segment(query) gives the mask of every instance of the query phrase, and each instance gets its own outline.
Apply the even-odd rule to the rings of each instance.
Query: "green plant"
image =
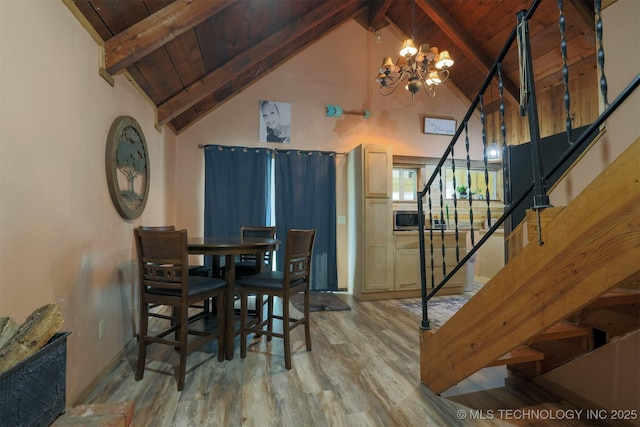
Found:
[[[456,187],[456,192],[458,192],[460,194],[466,194],[467,192],[467,187],[465,185],[461,185]]]

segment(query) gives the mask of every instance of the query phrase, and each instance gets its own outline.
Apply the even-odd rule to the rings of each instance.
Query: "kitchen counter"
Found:
[[[394,236],[407,236],[418,235],[418,230],[396,230],[392,232]],[[471,229],[460,229],[459,227],[458,232],[460,236],[464,236]],[[444,229],[445,235],[450,235],[448,234],[454,235],[456,230],[450,229]],[[440,229],[433,229],[433,235],[440,234],[442,230]],[[430,229],[425,229],[424,234],[427,235],[430,233]]]
[[[394,290],[411,291],[416,292],[420,291],[420,276],[419,235],[418,229],[410,231],[394,231],[394,264],[395,268],[394,285]],[[438,285],[449,271],[457,264],[456,253],[462,258],[466,253],[466,231],[459,231],[457,240],[455,230],[444,230],[444,238],[442,238],[442,230],[433,230],[434,249],[433,256],[433,268],[431,268],[431,252],[429,248],[428,236],[429,230],[425,230],[425,243],[427,250],[427,256],[426,275],[429,287]],[[439,292],[437,295],[458,294],[463,292],[466,279],[466,269],[460,269]],[[443,270],[443,256],[447,269]],[[435,283],[431,283],[432,278]]]

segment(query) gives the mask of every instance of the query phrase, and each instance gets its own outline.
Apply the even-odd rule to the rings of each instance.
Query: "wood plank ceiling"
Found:
[[[515,25],[517,11],[528,9],[532,0],[415,0],[415,7],[405,0],[62,0],[104,48],[104,71],[110,75],[126,72],[157,108],[157,125],[167,124],[177,133],[211,112],[294,55],[348,20],[354,19],[372,33],[391,24],[409,37],[415,36],[417,42],[446,47],[456,62],[449,78],[470,101],[474,98],[494,60]],[[562,84],[558,21],[559,12],[556,0],[542,0],[534,19],[529,24],[537,90]],[[593,0],[565,0],[563,9],[566,16],[567,62],[574,77],[596,68]],[[516,106],[518,95],[518,65],[515,53],[504,62],[506,100]],[[376,71],[372,69],[370,79],[375,79]]]

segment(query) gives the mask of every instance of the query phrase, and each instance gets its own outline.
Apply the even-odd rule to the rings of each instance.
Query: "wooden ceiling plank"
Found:
[[[166,43],[237,1],[235,0],[204,1],[184,0],[178,0],[134,25],[105,42],[105,58],[106,70],[111,74],[115,74]]]
[[[249,44],[251,45],[268,36],[270,32],[270,21],[264,17],[269,16],[273,13],[273,4],[266,2],[258,2],[254,1],[250,3],[249,36]]]
[[[565,4],[564,11],[567,21],[572,22],[579,28],[581,29],[583,34],[587,40],[595,46],[595,14],[593,10],[589,11],[588,6],[583,1],[575,0],[570,0],[562,4]]]
[[[464,52],[466,56],[487,74],[491,68],[492,62],[481,54],[480,48],[464,31],[437,3],[424,0],[417,0],[417,4],[421,7],[451,40]]]
[[[371,2],[369,8],[369,27],[375,31],[376,31],[386,26],[386,22],[384,18],[387,11],[393,0],[386,0],[382,2]]]
[[[101,19],[108,28],[110,33],[106,40],[124,31],[139,22],[147,18],[150,14],[143,1],[123,2],[108,0],[90,0],[91,5],[98,13]]]
[[[180,90],[184,87],[182,80],[176,69],[176,64],[170,57],[167,48],[161,48],[151,53],[135,63],[135,66],[129,67],[126,70],[137,68],[147,81],[151,84],[158,96],[161,102]]]
[[[225,54],[231,57],[235,56],[246,50],[250,45],[250,7],[233,7],[224,12],[224,20],[222,24],[224,28],[226,44]]]
[[[89,33],[96,42],[103,47],[105,39],[112,36],[108,28],[102,20],[97,12],[88,1],[68,0],[62,0],[72,13]]]
[[[210,18],[207,22],[195,27],[195,32],[199,41],[200,47],[200,52],[205,69],[205,73],[201,74],[200,77],[211,71],[226,62],[226,38],[224,32],[224,13],[220,13]]]
[[[493,63],[483,55],[482,50],[446,12],[435,2],[423,0],[416,0],[416,2],[422,9],[463,52],[485,75],[487,75]],[[507,98],[516,105],[519,104],[519,90],[515,84],[510,80],[504,79],[504,86]]]
[[[169,42],[164,46],[182,83],[183,87],[185,87],[197,80],[202,75],[206,73],[205,67],[200,52],[197,36],[195,31],[189,31]]]
[[[277,32],[238,55],[225,64],[210,73],[158,107],[157,112],[158,125],[161,126],[175,117],[232,79],[239,73],[278,50],[281,46],[295,39],[349,6],[353,5],[356,1],[331,0],[324,3],[289,26]]]
[[[473,39],[488,52],[492,50],[498,52],[512,29],[517,23],[517,12],[527,8],[527,4],[523,5],[519,3],[510,2],[506,3],[501,3],[497,9],[492,10],[490,14],[481,17],[481,19],[471,23],[471,27],[468,26],[469,19],[461,20],[455,15],[451,17],[463,28],[469,28],[468,32]],[[467,7],[463,11],[465,15],[474,14],[473,7],[474,3],[466,3]]]

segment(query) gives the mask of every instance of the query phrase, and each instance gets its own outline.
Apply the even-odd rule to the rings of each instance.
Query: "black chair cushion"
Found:
[[[276,290],[283,288],[283,273],[279,271],[271,271],[249,276],[237,281],[235,285],[242,286]],[[290,289],[304,282],[300,279],[290,283]]]
[[[226,282],[220,279],[197,276],[189,276],[189,286],[188,295],[191,297],[211,292],[226,286]],[[146,292],[153,294],[179,297],[181,293],[179,289],[149,288]]]
[[[237,261],[235,264],[235,275],[237,280],[251,275],[257,274],[256,269],[256,265],[255,261]],[[225,277],[226,271],[225,266],[221,266],[220,273],[221,277]],[[265,263],[264,266],[265,269],[269,269],[271,267]]]
[[[243,261],[237,261],[235,264],[236,268],[244,268],[251,269],[255,270],[256,266],[256,262],[252,260],[247,260]],[[269,264],[264,263],[265,267]]]
[[[204,266],[190,266],[189,269],[189,275],[192,276],[212,277],[212,269]]]

